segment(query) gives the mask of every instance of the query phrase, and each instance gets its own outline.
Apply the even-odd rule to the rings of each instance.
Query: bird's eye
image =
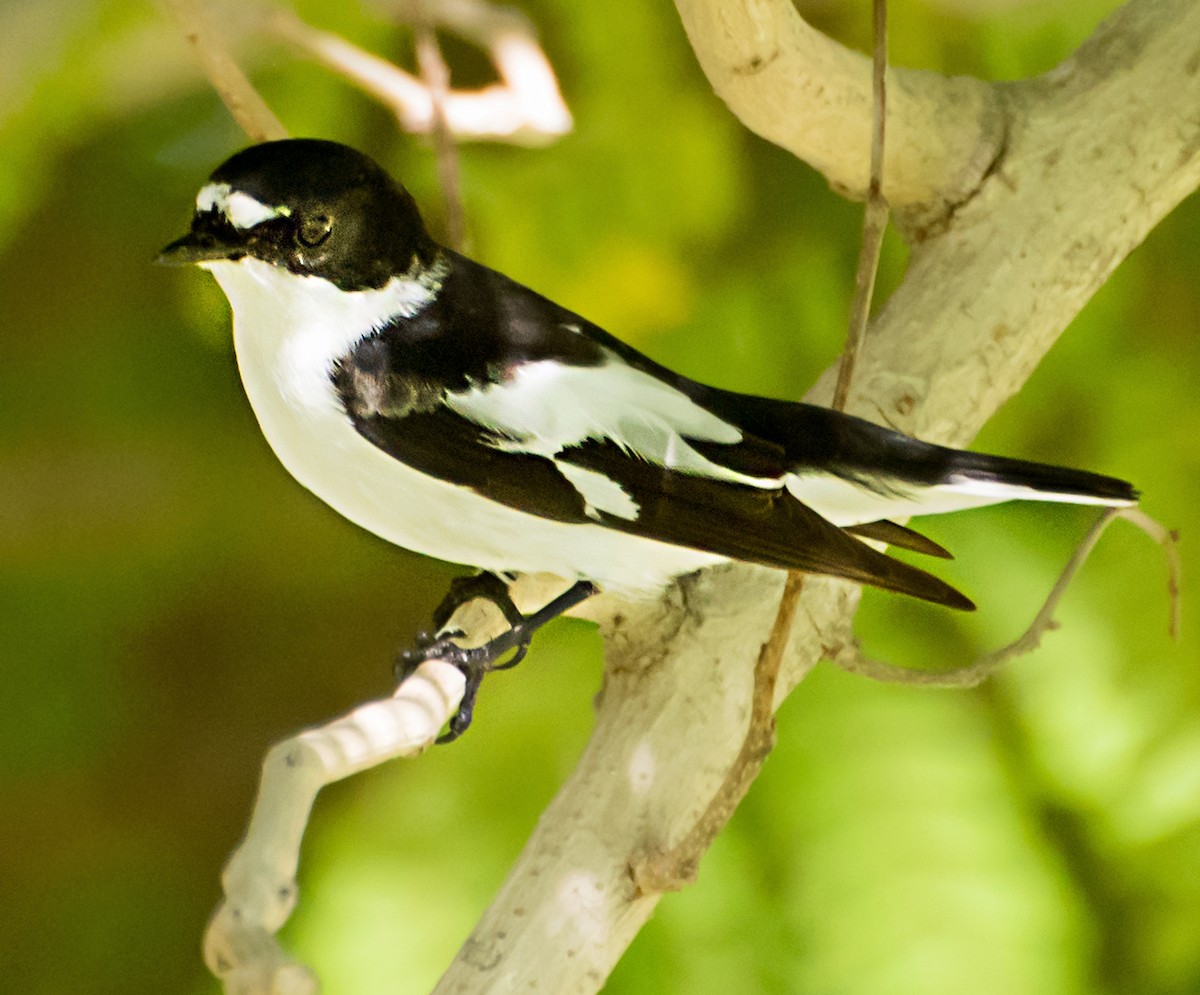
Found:
[[[296,238],[302,245],[310,248],[318,246],[329,236],[332,226],[332,218],[324,214],[319,214],[302,218],[296,232]]]

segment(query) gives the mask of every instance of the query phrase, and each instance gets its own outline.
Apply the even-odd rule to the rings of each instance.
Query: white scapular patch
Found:
[[[599,472],[584,468],[559,460],[554,460],[555,466],[585,500],[586,504],[585,512],[590,518],[599,519],[598,511],[631,521],[638,519],[639,506],[620,484]]]
[[[634,368],[613,354],[605,365],[588,367],[571,366],[552,361],[531,362],[518,368],[510,379],[446,396],[447,406],[502,437],[496,448],[553,458],[563,450],[590,440],[607,440],[645,460],[670,469],[699,476],[767,488],[777,487],[780,481],[738,474],[703,457],[684,438],[734,445],[743,439],[741,431],[656,377]]]
[[[569,366],[549,359],[520,365],[510,379],[449,396],[448,403],[454,410],[493,430],[522,440],[517,450],[548,456],[589,439],[610,439],[623,447],[651,456],[654,449],[665,452],[669,435],[683,433],[702,440],[726,443],[740,442],[742,432],[656,378],[615,359],[600,367]]]
[[[268,205],[243,192],[235,191],[227,184],[208,184],[201,188],[196,198],[196,209],[200,212],[207,212],[216,209],[237,229],[246,230],[278,217],[287,217],[290,213],[289,207]]]

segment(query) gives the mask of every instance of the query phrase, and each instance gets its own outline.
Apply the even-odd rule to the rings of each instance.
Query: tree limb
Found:
[[[296,874],[301,842],[316,795],[325,785],[398,757],[414,756],[426,750],[463,696],[464,680],[458,669],[439,660],[425,663],[388,698],[367,703],[323,726],[306,730],[275,745],[266,756],[254,809],[245,836],[226,863],[222,876],[224,898],[216,910],[205,934],[204,955],[211,972],[222,980],[227,995],[315,995],[318,981],[308,969],[285,955],[274,936],[293,911],[297,898]]]
[[[944,219],[914,250],[906,279],[875,322],[851,392],[849,409],[937,442],[965,444],[1001,403],[1021,386],[1043,354],[1122,258],[1200,181],[1200,8],[1187,0],[1136,0],[1110,18],[1076,54],[1044,77],[1002,86],[897,72],[891,93],[885,190],[890,200]],[[653,604],[611,610],[605,623],[608,664],[595,732],[575,772],[547,810],[504,886],[437,987],[436,992],[595,992],[652,910],[658,897],[635,890],[630,861],[675,843],[691,830],[741,747],[750,707],[750,674],[780,595],[782,573],[731,565],[691,578]],[[855,97],[861,62],[802,24],[785,0],[756,3],[678,0],[690,38],[718,91],[750,126],[805,156],[839,185],[860,192],[865,186],[869,100]],[[806,583],[776,694],[777,704],[823,655],[846,639],[859,593],[848,585],[815,577]],[[834,370],[810,392],[810,400],[829,402]]]
[[[872,60],[839,44],[805,23],[790,0],[675,0],[691,45],[716,92],[749,129],[790,151],[823,173],[835,188],[857,199],[865,198],[868,186],[872,95]],[[1005,113],[996,89],[982,81],[963,77],[947,78],[923,70],[890,69],[884,196],[893,209],[935,218],[971,195],[1003,149]]]

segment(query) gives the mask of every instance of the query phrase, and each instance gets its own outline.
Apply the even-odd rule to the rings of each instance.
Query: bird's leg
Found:
[[[396,677],[401,682],[422,663],[432,659],[441,659],[454,665],[465,675],[466,685],[462,701],[445,734],[437,739],[438,743],[450,742],[459,737],[470,724],[476,699],[484,676],[490,671],[511,668],[524,658],[534,634],[539,628],[597,592],[596,585],[581,580],[534,613],[523,616],[512,600],[506,583],[494,574],[482,573],[475,576],[455,579],[448,594],[434,614],[435,638],[423,637],[415,648],[402,652],[396,664]],[[507,631],[478,647],[465,648],[452,641],[463,634],[460,630],[444,634],[440,631],[461,605],[476,599],[489,600],[501,611],[510,627]],[[516,650],[512,658],[499,665],[494,662],[512,649]]]
[[[492,603],[503,615],[510,626],[520,623],[524,618],[510,596],[508,583],[496,574],[484,571],[476,574],[457,577],[452,581],[448,593],[432,614],[434,636],[427,641],[436,639],[458,609],[471,600],[480,599]]]
[[[414,648],[403,652],[397,661],[395,669],[397,680],[402,681],[422,662],[442,655],[448,641],[467,635],[461,628],[448,629],[448,624],[459,608],[473,600],[487,600],[499,610],[511,628],[523,622],[524,617],[509,594],[508,583],[498,575],[488,572],[458,577],[452,580],[449,591],[432,614],[432,628],[418,632]],[[514,659],[495,669],[506,669],[516,664],[523,654],[518,654]]]

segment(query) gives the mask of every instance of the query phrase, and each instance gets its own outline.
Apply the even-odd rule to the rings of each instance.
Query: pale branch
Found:
[[[287,133],[238,67],[231,53],[234,42],[241,51],[253,51],[245,42],[257,33],[267,32],[297,48],[391,109],[406,132],[428,133],[434,130],[436,117],[434,85],[336,34],[310,26],[289,10],[261,0],[238,4],[230,0],[161,0],[180,23],[210,81],[239,124],[255,142],[285,137]],[[530,145],[549,143],[570,131],[573,123],[558,86],[556,74],[525,17],[481,0],[440,0],[423,5],[423,0],[396,1],[390,5],[414,24],[445,28],[486,49],[500,80],[480,89],[460,90],[447,86],[439,102],[446,129],[461,139],[500,141]],[[213,28],[219,16],[221,31]]]
[[[915,249],[905,281],[874,322],[855,376],[849,409],[938,442],[965,444],[989,415],[1022,384],[1040,358],[1117,263],[1200,181],[1200,88],[1195,39],[1200,37],[1200,8],[1187,0],[1136,0],[1107,21],[1075,55],[1045,77],[1001,86],[959,81],[975,107],[1006,108],[1004,153],[988,142],[978,114],[951,112],[941,121],[926,119],[930,149],[951,165],[922,173],[931,205],[964,203]],[[692,578],[655,603],[617,611],[605,624],[608,666],[594,734],[577,768],[545,813],[510,876],[436,989],[439,993],[532,991],[596,992],[655,905],[657,896],[637,893],[629,868],[639,856],[669,847],[694,826],[743,745],[757,647],[773,620],[783,574],[731,565]],[[846,640],[858,592],[849,585],[811,577],[806,584],[776,693],[777,703],[812,666]],[[814,67],[802,70],[810,84],[764,96],[762,112],[803,131]],[[772,50],[772,61],[796,66],[792,34],[746,31],[746,47]],[[888,114],[888,168],[921,138],[909,120],[907,141],[896,142],[896,107],[914,99],[911,85]],[[993,169],[968,200],[956,180],[977,154]],[[869,128],[866,99],[842,108],[860,136]],[[834,374],[829,370],[808,399],[828,403]],[[693,21],[688,33],[698,51],[715,45]]]
[[[408,18],[422,34],[442,25],[488,51],[500,82],[477,89],[460,90],[449,87],[448,71],[438,75],[426,41],[417,46],[425,52],[421,78],[333,33],[310,26],[289,10],[267,3],[202,2],[198,0],[162,0],[180,24],[205,73],[239,125],[254,142],[283,138],[288,134],[233,59],[232,42],[245,46],[246,37],[264,30],[291,44],[393,110],[404,131],[437,134],[439,120],[443,131],[464,139],[502,141],[523,144],[545,144],[569,132],[573,123],[558,86],[556,75],[529,22],[518,13],[478,0],[411,0],[391,3],[397,14]],[[213,27],[219,14],[222,31]]]
[[[700,817],[679,842],[635,859],[630,869],[636,890],[641,895],[680,890],[695,880],[700,861],[731,817],[760,771],[775,742],[774,712],[776,687],[804,583],[804,574],[793,571],[788,573],[769,636],[761,648],[755,665],[748,729],[736,758]]]
[[[822,172],[835,188],[857,199],[865,198],[868,189],[872,93],[872,60],[839,44],[805,23],[791,0],[675,0],[692,48],[715,91],[750,130],[790,151]],[[1000,93],[989,84],[966,77],[949,78],[918,70],[892,68],[889,73],[888,142],[883,192],[893,209],[920,217],[939,217],[972,194],[1003,150],[1005,117]]]
[[[540,46],[534,24],[519,10],[484,0],[437,0],[428,7],[435,26],[489,52],[502,82],[501,92],[517,106],[533,141],[539,133],[546,142],[569,132],[572,126],[572,118],[559,91],[555,71]],[[413,21],[415,12],[430,0],[380,0],[381,4],[403,20]],[[480,117],[485,120],[498,112],[500,107],[481,108]]]
[[[473,2],[465,4],[429,4],[428,15],[434,26],[443,25],[487,49],[501,82],[475,90],[447,89],[441,105],[447,128],[460,139],[504,141],[527,144],[544,144],[569,132],[573,123],[560,91],[553,68],[525,20],[498,13],[487,4]],[[434,98],[430,85],[395,64],[357,46],[337,34],[313,28],[290,11],[272,7],[266,23],[270,30],[392,109],[405,131],[424,133],[433,131],[435,118]],[[412,3],[404,5],[404,13],[412,19],[424,8]]]
[[[237,65],[224,38],[212,25],[208,10],[203,0],[165,0],[166,5],[180,24],[186,38],[207,77],[234,119],[252,141],[259,142],[287,138],[287,131]]]
[[[226,864],[222,879],[224,897],[209,924],[204,943],[205,961],[231,995],[309,995],[319,987],[309,971],[285,955],[273,938],[294,909],[298,893],[296,878],[301,841],[316,794],[325,785],[398,757],[416,756],[429,747],[463,695],[464,676],[452,665],[435,661],[423,664],[390,698],[371,702],[322,727],[307,730],[272,747],[264,762],[258,797],[245,836]]]
[[[873,348],[857,371],[849,409],[935,442],[966,445],[991,413],[1021,386],[1053,342],[1121,261],[1200,181],[1200,122],[1194,112],[1200,90],[1193,31],[1200,31],[1200,7],[1185,0],[1134,0],[1103,23],[1075,54],[1044,76],[998,86],[1009,110],[1007,151],[976,196],[958,208],[943,231],[914,246],[905,278],[875,319],[868,338]],[[828,371],[810,396],[824,403],[831,395],[833,377]]]
[[[1030,625],[1016,640],[966,665],[947,670],[927,671],[909,669],[865,656],[856,640],[852,639],[832,653],[831,660],[844,670],[882,682],[945,688],[969,688],[979,685],[1007,663],[1040,647],[1044,634],[1059,628],[1053,614],[1076,574],[1086,561],[1110,524],[1119,518],[1129,521],[1162,546],[1168,575],[1169,629],[1172,638],[1178,639],[1180,623],[1179,597],[1180,569],[1175,534],[1138,509],[1114,509],[1105,512],[1090,529],[1075,551]]]
[[[426,751],[455,712],[464,693],[464,676],[456,667],[441,661],[428,661],[403,680],[390,698],[369,702],[324,725],[308,729],[273,746],[264,761],[259,790],[245,836],[229,858],[222,875],[223,896],[205,932],[204,953],[207,966],[222,982],[226,995],[315,995],[320,986],[310,970],[286,954],[275,937],[294,909],[299,895],[296,878],[301,843],[316,795],[326,785],[394,759],[414,757]],[[463,645],[479,645],[507,630],[507,622],[492,603],[477,599],[459,606],[442,630],[470,632]],[[563,592],[566,586],[559,578],[528,574],[512,585],[512,599],[527,614]]]

